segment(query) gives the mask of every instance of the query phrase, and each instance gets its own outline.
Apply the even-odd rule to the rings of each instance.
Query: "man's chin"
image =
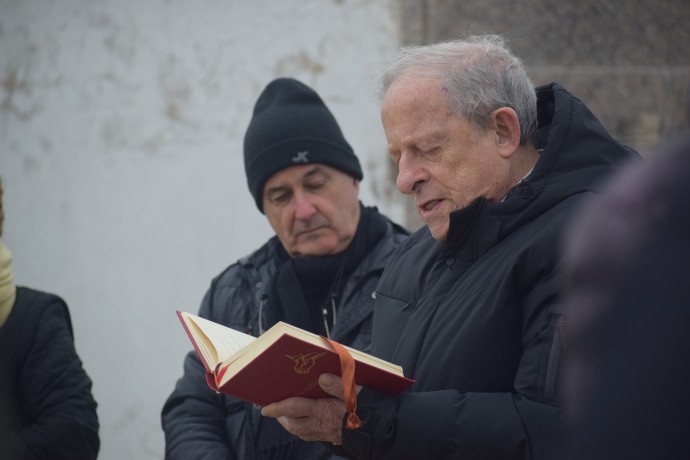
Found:
[[[449,227],[448,222],[431,222],[426,224],[433,238],[440,241],[445,241],[447,237]]]
[[[295,248],[294,254],[300,256],[321,256],[332,255],[342,251],[338,246],[337,242],[327,241],[320,241],[319,239],[297,244]]]

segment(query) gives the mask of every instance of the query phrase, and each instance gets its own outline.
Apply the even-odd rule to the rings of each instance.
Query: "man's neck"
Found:
[[[513,157],[513,165],[512,169],[510,187],[503,196],[500,201],[502,202],[514,188],[530,175],[540,157],[539,151],[533,145],[527,145],[519,148],[515,153]]]
[[[516,153],[515,178],[516,184],[520,182],[524,179],[531,173],[540,157],[539,151],[532,145],[527,145],[520,147]]]

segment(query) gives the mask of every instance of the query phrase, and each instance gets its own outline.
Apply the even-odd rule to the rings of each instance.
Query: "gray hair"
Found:
[[[465,119],[476,128],[487,129],[492,111],[502,107],[509,107],[516,111],[521,130],[520,144],[534,143],[537,130],[537,114],[535,89],[522,62],[507,49],[504,38],[498,35],[478,35],[459,40],[452,40],[424,46],[410,46],[402,48],[397,58],[383,73],[380,79],[379,100],[382,101],[391,84],[402,75],[408,75],[440,79],[442,89],[449,107],[460,117]]]

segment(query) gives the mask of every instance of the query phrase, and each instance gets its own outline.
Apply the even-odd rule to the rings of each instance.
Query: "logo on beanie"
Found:
[[[300,163],[298,162],[306,163],[309,161],[307,157],[309,153],[309,151],[299,151],[301,152],[297,152],[297,155],[291,159],[293,163]]]

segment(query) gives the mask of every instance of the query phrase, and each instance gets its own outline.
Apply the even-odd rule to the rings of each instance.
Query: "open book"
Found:
[[[328,397],[318,385],[319,374],[326,373],[341,375],[341,357],[327,339],[283,322],[279,322],[257,338],[232,329],[192,314],[178,311],[178,316],[206,370],[206,381],[212,389],[262,406],[294,396],[314,398]],[[354,380],[356,384],[366,386],[381,392],[397,395],[410,386],[414,381],[404,377],[401,367],[349,347],[344,347],[354,360]]]

